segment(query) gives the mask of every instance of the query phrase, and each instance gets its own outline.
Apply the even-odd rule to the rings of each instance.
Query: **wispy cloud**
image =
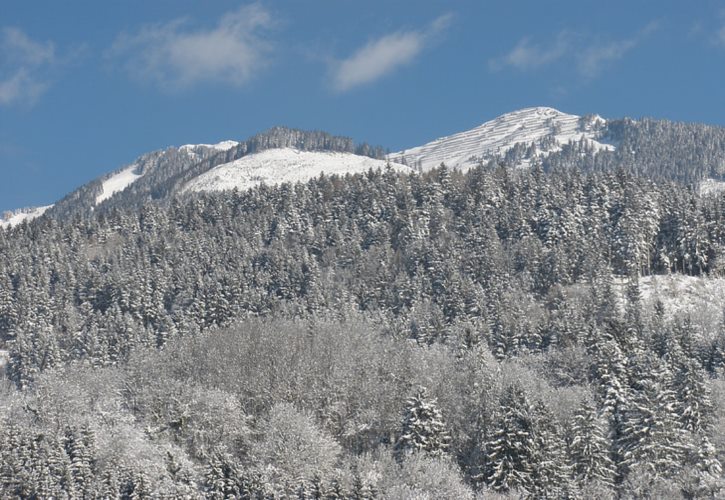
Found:
[[[709,36],[712,42],[716,45],[720,47],[725,48],[725,8],[721,8],[715,17],[717,17],[717,25],[720,28],[715,28],[713,31],[707,30],[710,34]],[[705,31],[705,29],[701,29],[701,31]]]
[[[163,88],[184,89],[202,83],[214,82],[241,87],[266,65],[271,45],[265,34],[274,24],[270,13],[259,4],[251,4],[222,16],[215,27],[208,29],[191,29],[187,19],[178,19],[168,23],[146,26],[136,33],[120,35],[107,53],[107,57],[120,61],[122,66],[131,76],[140,80],[152,82]]]
[[[11,27],[0,28],[0,53],[2,57],[0,61],[0,105],[24,104],[33,105],[49,86],[48,70],[56,63],[56,53],[54,44],[50,42],[39,42],[32,39],[20,29]]]
[[[334,64],[332,84],[335,89],[340,92],[345,92],[357,87],[377,81],[401,67],[412,62],[425,48],[431,44],[435,37],[445,31],[452,21],[452,14],[447,14],[435,19],[426,29],[413,31],[402,31],[386,35],[369,42],[347,58]]]
[[[489,66],[492,71],[498,71],[509,68],[521,71],[528,71],[537,70],[560,61],[573,64],[582,78],[589,79],[599,75],[607,65],[621,59],[657,29],[658,23],[654,22],[649,24],[633,36],[625,39],[602,41],[587,35],[578,34],[568,31],[561,31],[551,43],[533,43],[530,37],[524,37],[506,54],[489,60]]]
[[[716,40],[719,45],[723,47],[725,47],[725,25],[723,25],[718,31],[716,36]]]
[[[615,41],[599,45],[594,45],[589,47],[582,52],[579,58],[578,68],[581,75],[587,78],[592,78],[599,75],[607,64],[623,58],[625,54],[637,45],[638,41],[634,39],[629,39],[625,40]]]
[[[580,74],[584,77],[589,79],[598,76],[604,69],[608,65],[623,58],[627,53],[637,46],[659,27],[657,22],[651,22],[631,38],[592,44],[581,52],[578,58],[578,69]]]
[[[507,67],[511,67],[523,71],[533,70],[550,64],[562,58],[571,49],[570,40],[570,35],[566,32],[561,32],[553,43],[546,45],[532,43],[529,37],[522,38],[506,55],[489,60],[489,67],[493,70],[500,70]]]

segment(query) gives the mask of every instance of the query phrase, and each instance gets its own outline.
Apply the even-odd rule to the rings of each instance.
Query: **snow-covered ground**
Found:
[[[188,144],[178,147],[178,151],[187,155],[193,159],[201,160],[202,159],[221,152],[227,151],[239,145],[239,142],[231,140],[227,140],[214,144]]]
[[[653,312],[656,301],[660,300],[664,306],[666,317],[684,319],[688,314],[694,324],[710,331],[716,331],[723,323],[723,316],[725,312],[725,278],[713,277],[696,277],[679,274],[648,276],[640,279],[640,290],[645,311]],[[625,286],[624,281],[614,281],[623,297]]]
[[[213,149],[219,151],[226,151],[230,149],[239,145],[240,143],[236,141],[231,140],[227,140],[214,144],[187,144],[179,147],[179,150],[194,150],[198,148],[202,148]]]
[[[389,156],[390,160],[425,170],[437,167],[444,161],[448,166],[465,170],[476,165],[480,159],[486,159],[496,155],[502,155],[518,143],[529,145],[533,142],[537,143],[543,138],[553,134],[555,144],[539,150],[539,154],[546,154],[560,150],[561,146],[571,141],[578,141],[583,137],[596,150],[613,150],[614,146],[600,141],[600,129],[607,123],[601,117],[595,116],[585,123],[581,123],[581,117],[563,113],[553,108],[536,107],[524,109],[503,115],[480,126],[470,130],[435,140],[425,145],[394,153]]]
[[[48,206],[35,207],[17,210],[5,213],[0,219],[0,227],[6,228],[15,225],[22,223],[24,221],[30,221],[42,215],[54,205],[46,205]]]
[[[701,196],[706,196],[717,195],[725,191],[725,181],[709,178],[702,181],[699,186],[699,192]]]
[[[250,188],[262,183],[271,185],[289,182],[305,181],[315,177],[324,172],[326,175],[364,173],[370,169],[385,168],[388,162],[384,161],[348,153],[301,151],[295,149],[285,148],[267,150],[241,158],[235,161],[218,166],[188,182],[183,188],[182,192],[216,191],[236,189],[242,190]],[[391,163],[391,167],[399,171],[411,172],[409,167],[395,163]]]
[[[717,332],[722,329],[725,318],[725,277],[696,277],[678,274],[648,276],[640,278],[639,286],[644,314],[651,317],[655,311],[655,305],[658,300],[662,302],[666,318],[670,320],[690,318],[691,323],[702,332]],[[613,278],[613,287],[618,299],[621,313],[625,312],[627,282],[627,278]],[[590,292],[583,282],[567,287],[566,292],[568,299],[574,301],[585,300]]]
[[[113,196],[115,194],[125,189],[144,174],[137,174],[137,165],[132,165],[119,171],[107,179],[102,184],[102,192],[96,198],[96,205],[97,205]]]

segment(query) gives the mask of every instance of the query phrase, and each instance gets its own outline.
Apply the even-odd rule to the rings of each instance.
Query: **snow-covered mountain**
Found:
[[[440,138],[426,144],[385,155],[382,148],[353,143],[352,139],[321,132],[275,127],[240,142],[228,140],[213,144],[187,144],[144,154],[122,167],[85,184],[49,206],[10,212],[0,219],[0,227],[6,227],[44,215],[59,219],[119,208],[138,207],[148,203],[166,203],[175,196],[197,192],[249,188],[262,183],[271,185],[286,182],[304,181],[323,173],[341,175],[359,173],[388,166],[402,172],[430,170],[444,163],[450,167],[465,170],[486,161],[503,158],[507,165],[524,167],[540,160],[548,164],[587,168],[612,168],[623,165],[637,175],[680,182],[700,188],[702,194],[722,192],[725,181],[725,151],[721,147],[725,131],[717,127],[682,124],[644,119],[636,122],[630,119],[606,120],[596,115],[577,116],[546,107],[534,107],[505,114],[470,130]],[[601,151],[603,155],[593,158],[586,151]],[[578,143],[578,148],[566,149],[569,143]],[[695,157],[687,151],[705,151]]]
[[[614,149],[601,140],[606,126],[605,120],[596,116],[582,117],[563,113],[551,108],[538,107],[525,109],[506,114],[473,129],[436,140],[427,144],[389,155],[386,161],[380,153],[366,145],[355,145],[350,138],[332,136],[323,132],[310,132],[277,127],[242,142],[228,140],[213,144],[189,144],[144,154],[129,164],[98,178],[70,193],[53,205],[10,213],[0,221],[0,226],[5,227],[38,217],[47,211],[53,217],[64,217],[76,213],[87,213],[111,207],[131,205],[137,206],[150,201],[163,201],[177,194],[230,189],[246,189],[261,183],[272,185],[286,182],[305,181],[322,173],[343,175],[366,172],[370,169],[385,168],[388,163],[397,171],[426,170],[439,166],[443,162],[450,166],[465,169],[487,159],[504,154],[518,144],[527,146],[527,155],[519,164],[529,163],[533,158],[559,150],[566,143],[583,139],[595,149]]]
[[[263,182],[269,184],[310,179],[322,173],[335,174],[360,173],[372,169],[383,168],[387,165],[382,147],[372,147],[365,143],[357,144],[347,137],[334,136],[320,131],[306,131],[279,127],[275,127],[241,142],[228,140],[213,144],[187,144],[143,154],[130,163],[81,186],[45,209],[49,217],[62,218],[125,207],[137,207],[149,202],[164,203],[176,195],[186,192],[231,189],[244,189]],[[26,210],[0,220],[4,228],[24,219],[40,216],[42,211]],[[392,165],[397,169],[410,170],[402,165]]]
[[[564,113],[552,108],[544,107],[533,107],[502,115],[473,129],[437,139],[426,144],[389,155],[389,159],[424,171],[437,167],[444,162],[448,166],[465,170],[497,155],[503,155],[517,144],[521,143],[527,146],[536,144],[536,155],[545,155],[561,149],[562,145],[583,139],[595,149],[613,150],[614,146],[601,141],[606,121],[598,116],[583,117]]]
[[[242,190],[250,188],[262,183],[272,185],[287,182],[305,181],[318,176],[321,172],[327,175],[339,175],[363,173],[371,169],[385,169],[389,162],[391,168],[400,171],[412,171],[409,167],[400,164],[345,152],[303,151],[291,148],[281,148],[262,151],[216,167],[190,181],[182,188],[182,192],[216,191],[236,189]]]

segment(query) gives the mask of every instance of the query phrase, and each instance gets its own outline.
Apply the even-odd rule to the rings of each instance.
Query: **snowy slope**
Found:
[[[192,151],[201,148],[211,149],[219,151],[226,151],[230,149],[239,145],[240,143],[236,141],[231,140],[227,140],[214,144],[187,144],[179,147],[179,150],[183,150]]]
[[[0,227],[6,228],[12,226],[17,225],[25,221],[30,221],[42,215],[54,205],[49,205],[47,206],[36,207],[17,210],[5,213],[0,219]]]
[[[124,190],[144,174],[137,173],[137,165],[134,164],[117,172],[102,182],[102,192],[96,198],[95,203],[97,205],[113,196],[115,194]]]
[[[691,276],[675,273],[672,274],[643,276],[639,280],[639,288],[642,306],[647,317],[655,314],[655,305],[659,300],[664,307],[665,318],[669,320],[689,318],[695,327],[703,331],[719,331],[722,327],[725,311],[722,307],[725,303],[725,277],[709,276]],[[628,278],[614,277],[612,283],[621,315],[625,313],[627,287]],[[575,302],[582,299],[588,295],[587,284],[579,283],[566,287],[567,298]]]
[[[716,196],[725,191],[725,181],[708,178],[702,181],[699,185],[699,194],[702,196]]]
[[[640,290],[645,310],[654,311],[654,305],[657,300],[661,301],[664,307],[666,317],[684,319],[688,314],[694,324],[709,331],[717,331],[722,324],[725,300],[725,278],[717,277],[697,277],[678,274],[650,276],[640,278]],[[620,295],[624,295],[624,284],[619,286]]]
[[[537,107],[524,109],[503,115],[474,129],[438,139],[422,146],[391,154],[390,160],[425,170],[437,167],[443,162],[450,167],[465,169],[475,166],[480,159],[486,160],[496,155],[502,155],[518,143],[529,145],[533,142],[538,144],[541,139],[551,135],[556,140],[553,144],[543,147],[539,146],[538,154],[545,154],[560,150],[562,145],[572,141],[578,141],[583,137],[597,150],[603,149],[612,150],[615,146],[598,141],[599,131],[607,123],[601,117],[595,116],[584,123],[580,116],[563,113],[553,108]]]
[[[286,148],[267,150],[241,158],[233,162],[220,165],[190,181],[182,188],[182,192],[215,191],[238,189],[247,189],[262,183],[271,185],[287,182],[305,181],[318,176],[322,172],[328,175],[336,174],[340,175],[366,172],[370,169],[385,168],[388,162],[348,153],[302,151]],[[411,171],[408,167],[391,162],[391,167],[399,171]]]
[[[95,204],[99,204],[125,189],[144,175],[138,171],[143,170],[139,163],[136,163],[116,172],[107,178],[102,183],[102,192],[96,197]],[[228,140],[213,144],[188,144],[175,148],[170,148],[170,151],[177,151],[183,155],[186,155],[194,161],[198,161],[220,152],[227,151],[239,145],[237,141]]]

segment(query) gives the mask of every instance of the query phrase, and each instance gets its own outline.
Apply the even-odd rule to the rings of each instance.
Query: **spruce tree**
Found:
[[[440,411],[437,407],[435,400],[428,397],[425,388],[420,388],[407,402],[402,422],[402,432],[395,445],[395,453],[398,458],[403,458],[411,453],[422,452],[434,457],[444,456],[448,451],[450,444],[450,436],[446,428],[446,424]]]
[[[683,468],[685,459],[692,447],[688,434],[682,427],[678,417],[676,395],[671,387],[672,376],[667,367],[659,358],[649,355],[639,367],[644,377],[638,382],[632,397],[625,406],[621,432],[616,443],[621,461],[620,465],[622,473],[626,474],[635,469],[644,470],[650,474],[671,477]]]
[[[514,384],[506,388],[501,397],[502,417],[491,439],[486,445],[488,452],[487,460],[490,468],[487,481],[494,490],[504,493],[513,490],[533,491],[534,481],[533,476],[536,464],[537,447],[534,423],[533,409],[523,391],[519,386]]]
[[[561,431],[550,412],[543,402],[539,401],[534,405],[536,455],[534,459],[532,494],[538,498],[567,498],[573,490],[573,486],[570,482],[570,476],[565,451],[565,443],[561,436]]]
[[[240,475],[238,466],[236,462],[231,456],[221,453],[216,453],[210,459],[207,468],[204,479],[206,490],[210,498],[217,499],[221,499],[232,498],[240,493]]]
[[[611,444],[606,434],[606,422],[599,417],[594,406],[585,399],[574,415],[568,438],[568,451],[573,475],[577,482],[581,484],[594,481],[613,487],[616,471],[614,464],[610,458]]]

